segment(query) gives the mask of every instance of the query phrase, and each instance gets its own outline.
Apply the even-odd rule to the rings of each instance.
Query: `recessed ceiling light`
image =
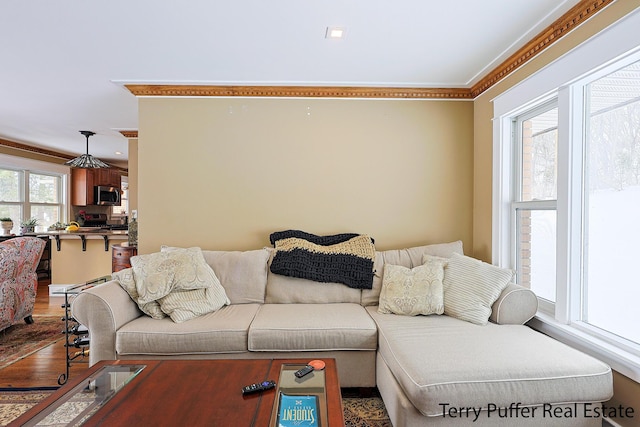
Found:
[[[122,155],[123,153],[119,151],[116,151],[115,154],[118,155]]]
[[[330,39],[340,39],[344,38],[346,30],[342,27],[327,27],[326,31],[325,38]]]

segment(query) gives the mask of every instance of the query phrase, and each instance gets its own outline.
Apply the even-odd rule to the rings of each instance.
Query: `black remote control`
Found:
[[[245,386],[242,389],[242,393],[243,395],[253,393],[264,391],[275,387],[276,383],[274,381],[270,380],[269,381],[265,381],[260,383],[256,383]]]
[[[310,373],[314,370],[314,367],[309,365],[306,365],[306,366],[302,368],[295,372],[294,371],[294,375],[298,378],[301,378]]]

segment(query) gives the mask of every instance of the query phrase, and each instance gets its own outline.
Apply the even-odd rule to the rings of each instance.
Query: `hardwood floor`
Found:
[[[0,370],[0,387],[33,387],[56,386],[60,374],[66,371],[66,349],[62,335],[61,340],[5,368]],[[37,315],[58,315],[62,319],[64,312],[62,306],[64,302],[64,297],[48,297],[48,281],[39,281],[37,296],[34,308],[34,318],[37,323]],[[88,363],[75,363],[71,366],[70,373],[71,378],[89,368]],[[64,323],[61,321],[61,331]]]

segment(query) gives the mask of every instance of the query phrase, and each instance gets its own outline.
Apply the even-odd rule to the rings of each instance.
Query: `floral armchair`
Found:
[[[0,242],[0,331],[23,319],[28,323],[34,322],[32,316],[37,289],[37,278],[36,269],[46,243],[41,239],[33,237],[19,237]]]

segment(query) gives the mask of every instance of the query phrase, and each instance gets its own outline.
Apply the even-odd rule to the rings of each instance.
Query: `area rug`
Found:
[[[347,397],[343,398],[344,415],[346,427],[392,427],[387,414],[383,403],[381,399],[377,394],[373,396],[364,398],[356,397]],[[50,389],[21,390],[17,391],[4,389],[0,389],[0,426],[6,426],[13,420],[50,395],[54,390]]]
[[[380,397],[376,397],[361,398],[347,397],[343,399],[343,403],[345,423],[345,427],[392,427],[391,423],[382,400]]]
[[[60,316],[33,316],[34,320],[34,324],[27,324],[23,322],[13,325],[0,332],[0,369],[16,362],[64,338],[62,331],[64,326]]]
[[[54,391],[45,389],[46,390],[40,390],[0,391],[0,426],[5,426],[22,414],[50,395]]]

